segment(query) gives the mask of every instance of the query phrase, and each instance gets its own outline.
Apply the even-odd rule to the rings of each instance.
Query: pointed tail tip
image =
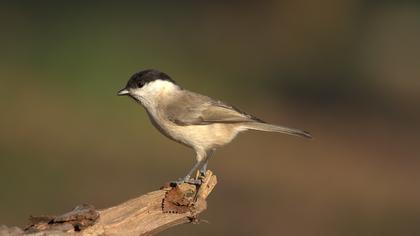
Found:
[[[302,131],[301,136],[308,139],[313,139],[313,136],[311,135],[312,134],[306,131]]]
[[[308,139],[313,139],[313,136],[309,132],[301,130],[294,130],[296,131],[290,134],[293,134],[300,137]]]

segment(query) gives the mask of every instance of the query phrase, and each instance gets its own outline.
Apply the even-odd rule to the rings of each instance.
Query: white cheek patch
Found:
[[[177,86],[172,83],[168,81],[160,80],[156,80],[146,83],[142,88],[138,88],[134,90],[134,93],[139,95],[142,96],[153,96],[158,94],[167,90],[170,90],[168,91],[175,89]]]
[[[156,80],[148,83],[141,88],[137,88],[132,90],[131,92],[133,97],[134,97],[139,100],[142,104],[148,108],[152,108],[149,106],[154,106],[159,97],[167,93],[169,93],[178,89],[178,86],[172,83],[172,82],[161,80]]]
[[[146,91],[151,91],[158,92],[166,90],[172,90],[176,88],[177,86],[171,82],[170,81],[162,80],[154,80],[156,81],[152,81],[146,84],[143,88]]]

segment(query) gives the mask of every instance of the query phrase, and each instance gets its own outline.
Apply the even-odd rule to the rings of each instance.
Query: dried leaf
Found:
[[[162,202],[162,209],[164,213],[173,213],[180,214],[185,213],[191,211],[191,209],[193,202],[192,203],[193,198],[187,193],[182,191],[179,186],[176,186],[166,192],[165,197]]]

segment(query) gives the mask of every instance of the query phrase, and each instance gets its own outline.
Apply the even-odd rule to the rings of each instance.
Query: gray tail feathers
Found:
[[[276,125],[265,123],[255,122],[251,122],[253,123],[247,123],[246,126],[249,129],[262,131],[283,133],[291,135],[298,136],[311,139],[312,135],[308,132],[296,129],[284,127]]]

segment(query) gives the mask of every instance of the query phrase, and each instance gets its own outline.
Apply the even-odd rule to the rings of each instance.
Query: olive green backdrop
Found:
[[[158,188],[165,182],[183,176],[193,163],[194,152],[165,138],[152,127],[144,110],[129,99],[116,96],[116,92],[124,86],[130,75],[139,70],[153,67],[166,72],[184,87],[223,100],[267,121],[311,131],[316,139],[309,141],[284,135],[255,132],[244,133],[232,143],[216,153],[209,166],[219,177],[219,184],[209,199],[209,209],[201,217],[211,224],[185,225],[172,229],[161,235],[382,235],[414,235],[420,231],[420,164],[419,137],[420,125],[420,5],[414,1],[292,0],[288,1],[218,2],[177,1],[133,4],[128,2],[103,3],[99,2],[15,1],[0,2],[0,224],[24,226],[29,215],[60,214],[81,203],[90,203],[103,208]]]

